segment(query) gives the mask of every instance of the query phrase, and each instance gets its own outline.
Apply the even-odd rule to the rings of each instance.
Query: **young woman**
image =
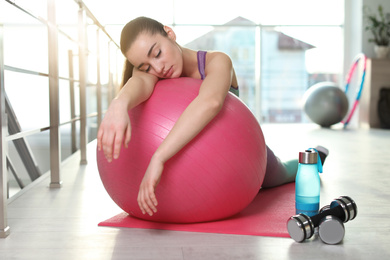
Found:
[[[131,138],[131,123],[128,115],[128,111],[149,98],[158,80],[168,78],[189,77],[203,80],[198,95],[188,106],[182,114],[166,138],[154,153],[141,183],[137,200],[142,213],[152,215],[157,211],[157,199],[154,192],[163,172],[164,164],[188,143],[216,116],[223,106],[226,95],[230,91],[238,96],[238,83],[231,60],[226,54],[219,52],[199,52],[182,47],[176,43],[176,36],[173,30],[152,19],[144,17],[140,17],[131,21],[123,28],[121,36],[121,50],[127,60],[124,72],[123,87],[117,96],[112,102],[102,122],[97,135],[98,149],[103,151],[108,162],[119,157],[120,148],[123,143],[126,148]],[[270,187],[294,181],[298,163],[294,160],[283,164],[267,146],[267,167],[263,187]]]

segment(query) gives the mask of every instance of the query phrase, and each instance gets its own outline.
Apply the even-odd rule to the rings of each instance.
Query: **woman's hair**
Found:
[[[149,33],[153,35],[159,33],[164,36],[168,36],[164,29],[164,25],[157,21],[153,19],[145,17],[139,17],[126,24],[122,30],[121,35],[120,44],[121,52],[125,55],[140,33],[144,33],[145,32]],[[121,87],[125,86],[124,85],[132,75],[134,65],[132,64],[126,59],[123,72],[122,84]]]

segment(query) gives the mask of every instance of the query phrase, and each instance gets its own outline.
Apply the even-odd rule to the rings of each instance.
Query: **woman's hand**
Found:
[[[97,143],[99,151],[103,150],[105,156],[108,162],[119,157],[120,150],[123,143],[127,149],[127,147],[131,137],[131,127],[130,120],[128,114],[127,108],[127,104],[125,104],[118,99],[114,99],[111,103],[107,112],[99,128],[97,136]]]
[[[109,162],[118,158],[122,144],[127,148],[129,142],[131,137],[131,129],[130,120],[128,115],[128,111],[148,99],[152,93],[157,82],[158,78],[152,75],[137,70],[133,70],[133,77],[129,79],[118,94],[118,96],[112,101],[106,114],[99,128],[97,136],[97,141],[98,149],[103,151],[106,158]]]
[[[138,196],[137,200],[140,208],[143,214],[147,213],[151,216],[157,212],[157,208],[158,202],[155,193],[155,189],[159,182],[160,181],[164,166],[164,163],[160,160],[153,156],[150,162],[142,181],[141,182]]]

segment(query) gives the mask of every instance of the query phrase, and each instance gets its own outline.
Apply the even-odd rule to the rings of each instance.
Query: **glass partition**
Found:
[[[4,79],[4,88],[10,107],[6,110],[12,109],[13,113],[12,118],[8,115],[8,121],[13,120],[18,126],[16,132],[9,134],[11,139],[8,143],[8,160],[13,163],[8,168],[10,197],[37,178],[30,174],[20,152],[20,148],[16,142],[22,142],[23,149],[27,149],[33,162],[38,168],[38,176],[43,174],[50,170],[50,127],[50,94],[49,67],[49,63],[58,68],[59,136],[60,161],[63,161],[79,149],[81,140],[80,136],[82,132],[79,120],[82,118],[81,103],[85,103],[86,111],[86,130],[88,142],[95,139],[99,123],[98,116],[103,114],[118,88],[122,68],[117,63],[123,64],[123,58],[118,48],[118,44],[112,40],[111,36],[106,34],[104,29],[83,3],[79,4],[74,0],[54,1],[56,9],[56,23],[54,27],[49,26],[48,15],[48,0],[29,0],[7,1],[1,0],[0,21],[3,29]],[[50,30],[56,31],[58,44],[56,57],[49,57],[49,39],[48,34]],[[80,77],[82,73],[86,73],[86,96],[84,101],[80,94]],[[80,47],[86,46],[86,70],[80,70]],[[85,26],[86,42],[80,39],[80,26]],[[79,24],[80,11],[86,18],[86,25]],[[20,137],[13,137],[18,131]],[[16,177],[11,169],[15,169]]]

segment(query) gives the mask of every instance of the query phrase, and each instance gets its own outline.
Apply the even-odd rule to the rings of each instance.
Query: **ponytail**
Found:
[[[132,76],[134,67],[130,62],[126,59],[123,70],[122,82],[121,87],[122,89],[123,87]]]

